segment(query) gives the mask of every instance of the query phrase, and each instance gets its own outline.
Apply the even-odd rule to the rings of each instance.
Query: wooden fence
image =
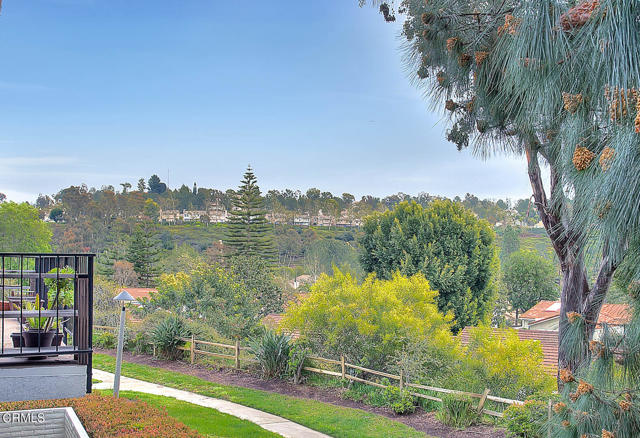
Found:
[[[442,388],[408,382],[402,374],[396,375],[348,363],[343,356],[338,360],[308,355],[307,360],[333,365],[339,367],[340,371],[334,371],[322,368],[304,366],[302,370],[313,373],[331,376],[382,388],[386,388],[394,385],[387,385],[363,378],[368,374],[383,377],[397,381],[397,386],[408,391],[412,396],[442,403],[442,398],[416,391],[420,390],[440,394],[456,394],[478,399],[477,412],[481,414],[485,414],[496,417],[503,417],[503,413],[484,407],[487,401],[508,405],[522,405],[522,401],[504,398],[491,395],[488,388],[481,394]],[[228,359],[233,360],[236,369],[241,368],[241,351],[251,351],[251,347],[242,347],[237,340],[234,345],[198,340],[193,335],[189,338],[179,338],[184,342],[189,343],[188,347],[176,347],[190,354],[190,363],[194,364],[198,355]],[[229,350],[229,353],[221,353],[198,349],[199,345],[214,347]],[[362,378],[351,374],[348,370],[355,370],[365,374]],[[93,326],[97,329],[115,330],[115,327],[99,326]],[[243,362],[257,362],[254,360],[244,358]]]
[[[497,417],[503,417],[503,413],[485,408],[485,405],[488,400],[506,405],[523,404],[522,401],[510,399],[489,395],[490,390],[486,389],[480,394],[441,388],[413,383],[407,382],[403,374],[397,375],[370,369],[352,364],[346,362],[344,356],[341,356],[340,360],[329,359],[315,356],[308,356],[309,360],[340,366],[340,372],[319,368],[305,366],[302,369],[309,372],[332,376],[354,381],[373,386],[385,388],[393,385],[386,385],[349,374],[348,370],[351,369],[378,376],[384,377],[398,381],[398,388],[405,389],[413,396],[430,400],[442,403],[442,399],[435,396],[410,390],[415,389],[444,394],[455,394],[464,395],[473,398],[478,399],[477,411],[481,414],[485,414]]]
[[[190,343],[189,348],[183,347],[179,347],[177,348],[183,351],[188,351],[190,354],[190,360],[191,364],[195,364],[196,356],[199,354],[207,356],[216,357],[234,360],[234,365],[236,369],[240,369],[241,360],[240,355],[241,351],[248,351],[252,350],[248,347],[240,346],[239,341],[236,341],[234,345],[198,340],[193,335],[189,338],[180,338],[180,340]],[[220,353],[203,350],[197,348],[198,344],[208,346],[216,347],[224,349],[232,350],[233,354]],[[247,360],[245,357],[244,361],[255,362],[254,360]]]

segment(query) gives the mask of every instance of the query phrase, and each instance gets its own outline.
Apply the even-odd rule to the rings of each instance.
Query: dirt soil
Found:
[[[192,365],[186,362],[161,360],[149,355],[133,355],[124,351],[123,360],[134,363],[158,367],[168,370],[190,375],[212,382],[223,384],[267,391],[285,395],[315,400],[339,406],[359,409],[381,415],[403,423],[429,435],[441,438],[476,438],[480,437],[495,438],[505,438],[504,431],[488,425],[471,426],[463,430],[458,430],[444,425],[437,420],[434,412],[425,412],[419,409],[414,414],[404,415],[397,415],[388,409],[369,406],[363,403],[341,398],[339,389],[322,388],[305,385],[296,385],[291,382],[279,380],[264,380],[246,371],[223,368],[216,369],[198,364]],[[94,349],[95,352],[108,354],[115,357],[115,352],[111,350]]]

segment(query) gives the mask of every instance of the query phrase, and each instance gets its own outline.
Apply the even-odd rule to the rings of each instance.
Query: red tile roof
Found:
[[[532,340],[540,342],[543,354],[543,365],[548,371],[554,375],[556,374],[558,358],[558,331],[532,330],[518,330],[517,333],[521,341],[522,340]],[[463,345],[468,345],[470,336],[469,331],[470,327],[465,327],[462,332],[460,332],[459,337]],[[493,328],[494,334],[500,334],[504,329]]]
[[[606,323],[612,325],[622,325],[628,323],[631,317],[631,312],[628,304],[611,304],[605,303],[602,307],[598,321],[598,324]],[[536,322],[560,316],[560,301],[540,301],[533,307],[520,316],[521,319],[527,319]]]
[[[127,291],[130,295],[138,301],[139,301],[144,298],[150,298],[150,294],[153,293],[158,293],[157,289],[153,288],[124,288],[123,290]]]

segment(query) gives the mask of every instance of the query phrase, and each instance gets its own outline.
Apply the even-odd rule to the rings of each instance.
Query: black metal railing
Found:
[[[87,365],[87,392],[91,391],[91,384],[94,254],[87,254],[0,253],[0,292],[1,296],[0,323],[1,344],[0,349],[0,359],[9,358],[23,358],[34,360],[65,355],[69,355],[70,360]]]

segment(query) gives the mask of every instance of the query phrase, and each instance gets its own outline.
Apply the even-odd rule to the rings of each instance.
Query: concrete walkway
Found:
[[[305,427],[291,421],[262,411],[224,400],[209,397],[190,392],[122,376],[120,383],[120,391],[134,391],[175,398],[179,400],[206,407],[252,422],[265,429],[288,438],[330,438],[329,436]],[[114,374],[93,368],[93,378],[102,381],[93,385],[95,389],[113,389]]]

